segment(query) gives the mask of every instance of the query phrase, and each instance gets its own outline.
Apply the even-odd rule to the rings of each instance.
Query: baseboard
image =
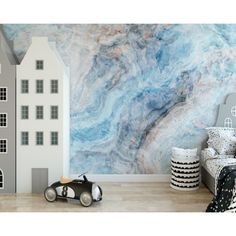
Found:
[[[88,174],[86,175],[89,180],[99,182],[169,182],[170,180],[170,175],[168,174],[132,174],[128,175],[126,174],[122,175],[112,174],[99,174],[95,175],[91,174]],[[78,178],[78,175],[69,176],[74,179]]]

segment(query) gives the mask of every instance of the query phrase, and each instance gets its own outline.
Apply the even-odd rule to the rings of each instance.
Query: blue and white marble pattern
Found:
[[[236,25],[4,25],[4,31],[9,40],[13,40],[15,52],[20,60],[29,46],[31,36],[48,36],[50,40],[57,42],[57,46],[64,61],[71,67],[71,144],[70,166],[71,174],[75,174],[86,171],[96,174],[165,174],[170,172],[171,147],[176,146],[186,148],[201,147],[206,137],[205,127],[214,125],[218,104],[223,102],[227,94],[236,91]]]

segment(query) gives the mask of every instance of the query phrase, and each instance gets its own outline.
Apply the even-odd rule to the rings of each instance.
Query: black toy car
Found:
[[[60,181],[54,183],[50,186],[45,189],[44,194],[46,200],[50,202],[54,202],[58,198],[71,199],[75,199],[79,200],[81,204],[85,207],[89,207],[94,201],[101,201],[102,199],[102,189],[97,185],[93,182],[88,181],[88,180],[85,174],[83,174],[78,177],[83,176],[83,180],[79,179],[72,180],[62,177],[61,177]]]

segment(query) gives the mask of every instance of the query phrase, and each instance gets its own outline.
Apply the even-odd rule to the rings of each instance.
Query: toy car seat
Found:
[[[61,176],[60,181],[61,184],[66,184],[72,182],[73,180],[63,176]]]

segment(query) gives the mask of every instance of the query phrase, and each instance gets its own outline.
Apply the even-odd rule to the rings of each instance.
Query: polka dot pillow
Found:
[[[236,152],[236,138],[235,133],[236,135],[236,129],[232,128],[216,127],[209,127],[211,128],[207,128],[208,132],[209,139],[207,143],[208,143],[208,147],[210,147],[214,149],[221,155],[234,155]]]

